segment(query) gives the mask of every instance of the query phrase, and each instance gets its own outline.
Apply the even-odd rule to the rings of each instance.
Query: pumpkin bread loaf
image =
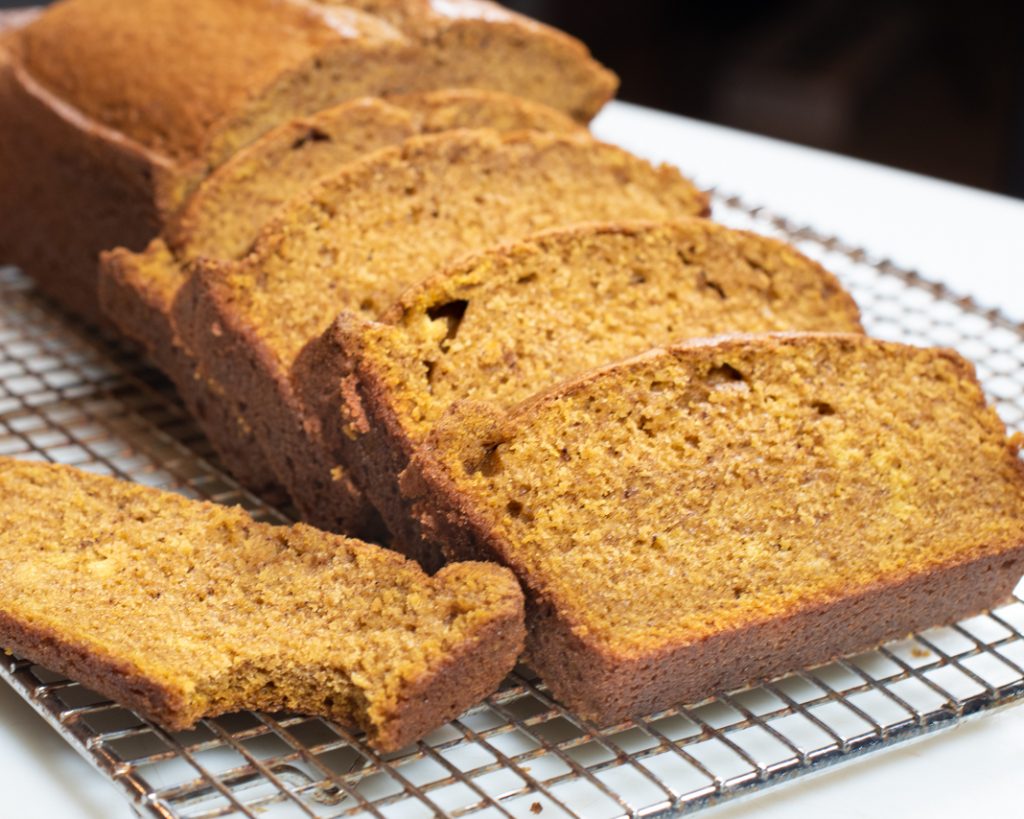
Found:
[[[439,417],[455,400],[485,400],[506,408],[542,389],[585,371],[674,341],[735,331],[806,330],[860,332],[858,309],[831,274],[784,243],[695,218],[676,222],[595,224],[558,229],[476,254],[410,289],[377,322],[346,313],[299,357],[293,376],[305,404],[320,417],[324,443],[378,508],[399,545],[428,568],[440,565],[441,555],[426,553],[398,489],[398,476]]]
[[[707,198],[671,167],[655,167],[617,148],[595,141],[590,136],[525,132],[502,135],[491,130],[467,130],[414,138],[351,164],[284,208],[259,234],[252,253],[239,262],[201,261],[175,301],[174,322],[185,344],[195,352],[203,369],[246,406],[248,419],[279,479],[299,505],[304,518],[325,528],[347,531],[358,504],[353,501],[350,479],[329,460],[320,440],[316,419],[307,414],[291,384],[291,367],[304,346],[318,337],[342,310],[355,310],[373,318],[405,289],[465,252],[557,225],[615,218],[664,218],[705,213]]]
[[[124,333],[142,344],[157,365],[171,378],[189,409],[196,418],[230,472],[246,486],[258,490],[274,484],[274,476],[244,417],[244,409],[228,398],[221,386],[197,370],[195,358],[174,332],[170,314],[172,303],[186,276],[185,267],[195,258],[235,259],[248,251],[260,227],[292,196],[300,192],[331,170],[380,148],[397,143],[417,133],[431,133],[463,127],[485,126],[505,131],[528,129],[568,132],[580,129],[572,119],[552,108],[497,92],[474,89],[448,89],[386,100],[362,98],[281,125],[243,149],[209,175],[146,250],[138,253],[122,248],[101,254],[99,299],[106,316]],[[353,532],[366,533],[365,526],[353,525]]]
[[[952,351],[914,348],[853,335],[798,334],[737,337],[672,346],[584,376],[504,412],[478,404],[463,405],[435,427],[429,447],[417,450],[404,483],[418,513],[451,558],[495,559],[514,569],[527,591],[527,659],[560,699],[582,716],[607,724],[812,664],[984,610],[1008,596],[1024,570],[1024,467],[997,414],[987,405],[970,365]]]
[[[373,3],[316,2],[312,0],[193,0],[184,14],[180,0],[63,0],[9,38],[12,59],[0,84],[0,139],[20,163],[4,170],[0,213],[17,206],[42,215],[28,233],[15,231],[0,219],[0,262],[21,264],[50,293],[76,311],[97,319],[96,260],[99,251],[118,246],[141,250],[207,173],[276,125],[359,97],[414,93],[442,88],[476,87],[509,93],[554,107],[584,123],[613,95],[618,80],[592,59],[583,44],[562,33],[484,0],[383,0]]]
[[[492,692],[514,664],[523,642],[522,595],[511,573],[493,564],[453,564],[432,577],[394,552],[299,525],[288,529],[255,522],[240,508],[227,508],[58,466],[0,459],[0,646],[78,680],[170,729],[185,729],[201,718],[242,709],[289,710],[324,716],[366,731],[369,743],[386,752],[410,743]]]

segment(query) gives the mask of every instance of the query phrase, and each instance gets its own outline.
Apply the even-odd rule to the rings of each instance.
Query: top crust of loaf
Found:
[[[295,71],[330,46],[349,40],[369,49],[386,43],[399,44],[402,36],[380,20],[342,8],[331,10],[332,18],[305,4],[267,0],[206,0],[191,4],[186,14],[176,0],[141,0],[127,4],[118,0],[71,0],[53,7],[18,37],[22,65],[51,91],[98,122],[119,130],[141,144],[176,158],[195,158],[208,146],[210,132],[283,75]],[[340,15],[332,27],[333,14]]]
[[[467,85],[503,90],[549,103],[585,122],[614,93],[615,77],[594,62],[580,43],[555,30],[481,2],[388,2],[355,4],[385,10],[392,22],[348,6],[304,0],[201,0],[183,13],[179,0],[68,0],[53,7],[16,36],[22,66],[46,88],[96,122],[120,132],[142,146],[183,162],[200,159],[212,167],[275,124],[355,97]]]

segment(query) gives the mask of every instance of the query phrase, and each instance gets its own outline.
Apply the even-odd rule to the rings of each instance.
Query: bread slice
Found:
[[[21,264],[56,299],[92,319],[100,318],[95,292],[97,253],[117,245],[141,250],[209,172],[276,125],[359,97],[414,93],[442,88],[473,87],[509,93],[549,105],[584,123],[614,94],[617,78],[594,61],[581,43],[560,32],[482,0],[387,0],[349,3],[302,0],[194,0],[184,15],[179,0],[64,0],[10,37],[13,56],[8,85],[0,82],[0,138],[19,159],[0,188],[0,212],[34,203],[32,209],[48,215],[31,233],[10,229],[0,220],[0,262]]]
[[[662,218],[705,213],[707,198],[673,168],[655,167],[615,147],[595,141],[587,135],[531,133],[499,134],[490,130],[466,131],[414,138],[351,165],[287,207],[262,230],[251,254],[238,263],[202,262],[174,304],[176,327],[207,371],[247,406],[247,417],[280,479],[307,519],[325,528],[348,530],[349,482],[325,455],[315,420],[304,411],[290,380],[291,367],[302,348],[321,334],[342,309],[374,316],[392,302],[401,291],[467,251],[560,224],[615,218]]]
[[[185,267],[196,258],[233,259],[246,254],[261,226],[292,196],[304,190],[320,177],[357,158],[420,133],[431,133],[462,127],[486,126],[508,131],[528,129],[570,132],[580,129],[573,120],[552,108],[501,93],[476,89],[448,89],[386,100],[364,97],[279,126],[233,156],[200,184],[184,206],[145,251],[135,253],[123,247],[101,255],[99,298],[105,314],[122,332],[140,343],[172,381],[231,473],[248,487],[258,490],[274,485],[275,476],[245,420],[245,409],[227,397],[221,386],[198,370],[194,355],[179,341],[169,315],[175,297],[186,276]],[[353,511],[352,519],[366,518],[367,524],[352,527],[355,533],[372,532],[372,515]]]
[[[511,573],[493,564],[456,563],[433,577],[391,551],[300,526],[288,528],[255,522],[240,508],[227,508],[58,466],[0,459],[0,646],[78,680],[172,730],[185,729],[201,718],[241,709],[288,710],[324,716],[366,731],[369,743],[385,752],[408,744],[490,693],[512,668],[523,643],[522,595]]]
[[[1008,596],[1024,570],[1024,468],[996,413],[988,407],[970,365],[952,351],[915,348],[854,335],[797,334],[725,338],[664,348],[593,373],[530,400],[507,413],[466,404],[436,427],[429,448],[418,449],[404,482],[417,510],[451,558],[496,559],[515,570],[527,592],[527,658],[558,698],[583,716],[603,724],[710,695],[981,611]]]
[[[750,233],[735,231],[699,218],[680,221],[596,224],[559,229],[475,254],[409,290],[376,322],[346,313],[301,355],[293,376],[304,402],[319,417],[327,448],[366,492],[407,554],[429,567],[440,565],[440,554],[426,552],[399,491],[398,477],[440,416],[455,401],[470,399],[508,407],[541,390],[590,369],[672,342],[733,331],[812,330],[860,333],[858,308],[830,273],[786,244]]]

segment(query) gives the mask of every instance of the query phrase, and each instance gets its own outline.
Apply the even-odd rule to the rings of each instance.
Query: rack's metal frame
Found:
[[[601,731],[564,709],[526,671],[512,675],[501,691],[447,726],[400,753],[380,756],[343,727],[295,715],[244,714],[206,720],[190,732],[170,733],[69,681],[12,656],[0,659],[0,675],[143,814],[157,817],[288,816],[542,815],[655,817],[682,814],[825,770],[836,764],[932,734],[1024,699],[1024,601],[1019,599],[969,620],[743,691],[721,694],[699,705],[676,707]],[[240,503],[265,520],[286,517],[220,472],[211,453],[163,380],[119,342],[73,322],[39,296],[20,272],[0,270],[0,454],[58,461],[227,503]],[[730,197],[718,196],[718,219],[786,237],[835,271],[860,302],[869,332],[902,340],[959,347],[975,362],[991,397],[1011,429],[1024,430],[1024,326],[895,264]]]

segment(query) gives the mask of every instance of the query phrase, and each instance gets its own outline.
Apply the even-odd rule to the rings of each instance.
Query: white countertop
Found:
[[[675,163],[704,186],[713,186],[877,253],[1024,321],[1024,202],[924,177],[622,103],[612,103],[593,125],[597,135],[651,159]],[[760,819],[827,816],[837,819],[886,816],[1024,815],[1019,779],[1024,762],[1024,707],[977,721],[917,743],[709,812],[718,819],[756,814]],[[119,819],[133,815],[122,797],[50,729],[15,693],[0,682],[0,815],[31,819]]]

